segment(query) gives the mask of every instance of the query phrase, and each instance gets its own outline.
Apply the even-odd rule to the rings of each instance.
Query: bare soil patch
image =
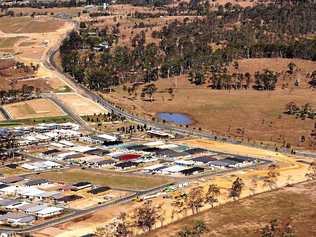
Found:
[[[64,112],[55,104],[51,101],[46,99],[33,99],[35,100],[24,101],[26,102],[21,102],[5,105],[3,106],[6,111],[11,115],[13,119],[23,119],[32,118],[49,117],[60,116],[64,115]]]
[[[98,104],[89,99],[78,94],[70,93],[66,93],[68,94],[58,94],[58,98],[62,100],[65,105],[69,107],[76,113],[80,115],[91,115],[95,114],[106,113],[107,111],[102,107]]]
[[[54,19],[47,17],[34,18],[28,17],[2,17],[0,23],[0,30],[5,33],[42,33],[53,32],[57,30],[63,26],[64,22],[60,20]]]
[[[77,7],[61,8],[63,7],[57,8],[45,8],[41,9],[37,8],[29,8],[25,7],[27,8],[10,8],[10,10],[15,11],[13,12],[17,15],[21,13],[24,15],[25,14],[29,14],[29,15],[33,13],[40,14],[47,14],[48,15],[60,13],[64,13],[72,15],[76,15],[82,11],[82,9],[81,7]]]
[[[18,36],[16,37],[10,37],[4,38],[0,38],[0,48],[10,48],[14,47],[15,44],[22,39],[26,37]]]

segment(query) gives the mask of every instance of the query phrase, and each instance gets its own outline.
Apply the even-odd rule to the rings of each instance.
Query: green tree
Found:
[[[210,204],[212,207],[213,209],[214,204],[218,202],[219,201],[218,198],[219,197],[221,192],[220,193],[220,188],[215,184],[210,184],[207,193],[206,191],[205,199],[205,203]]]
[[[239,199],[241,194],[244,187],[244,183],[242,179],[238,177],[237,177],[235,181],[233,182],[229,193],[229,197],[233,198],[234,200]]]

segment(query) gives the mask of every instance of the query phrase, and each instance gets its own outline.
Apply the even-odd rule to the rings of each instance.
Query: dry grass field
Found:
[[[12,8],[8,9],[11,10],[16,14],[14,15],[19,15],[20,13],[25,14],[30,14],[34,13],[39,14],[43,14],[47,13],[48,15],[60,13],[64,13],[73,15],[77,15],[78,13],[82,12],[82,8],[80,7],[62,8],[63,7],[53,8],[45,8],[41,9],[35,8],[30,8],[24,7],[26,8]]]
[[[18,37],[10,37],[4,38],[0,38],[0,46],[1,50],[3,48],[10,48],[14,47],[15,44],[22,39],[26,37],[16,36]]]
[[[44,178],[55,181],[60,182],[64,182],[70,184],[77,182],[81,180],[87,181],[97,185],[105,185],[109,186],[113,188],[123,188],[137,190],[142,190],[158,186],[167,183],[171,181],[171,179],[166,177],[149,177],[132,175],[124,174],[120,174],[116,172],[98,171],[93,171],[77,169],[69,169],[67,170],[42,173],[33,177],[40,178]]]
[[[254,59],[253,61],[247,60],[239,61],[239,72],[249,72],[252,74],[256,71],[271,67],[271,69],[279,72],[287,70],[287,66],[290,61],[294,61],[298,65],[299,71],[297,75],[305,78],[301,80],[302,87],[295,89],[291,87],[284,89],[279,88],[274,91],[236,90],[226,91],[213,90],[207,87],[208,84],[200,86],[191,85],[186,76],[169,79],[161,79],[154,83],[159,90],[154,94],[154,102],[145,101],[140,98],[141,87],[137,89],[138,95],[136,99],[131,96],[120,87],[114,93],[105,95],[109,99],[127,109],[142,116],[155,117],[157,112],[175,112],[188,114],[195,122],[190,126],[216,132],[217,134],[238,136],[237,132],[244,128],[244,139],[265,141],[282,144],[285,141],[290,143],[294,146],[300,146],[309,147],[310,142],[307,138],[302,144],[300,141],[301,136],[309,137],[310,133],[314,128],[314,121],[310,119],[302,120],[284,114],[286,104],[293,101],[301,105],[309,103],[316,109],[316,100],[314,96],[315,91],[307,87],[306,74],[316,69],[316,63],[302,60],[261,59]],[[174,99],[168,92],[168,88],[174,88]]]
[[[20,167],[18,167],[14,169],[13,169],[6,167],[1,167],[0,169],[0,173],[4,175],[5,176],[9,176],[20,175],[24,174],[28,172],[27,170]]]
[[[209,232],[201,236],[205,237],[207,236],[218,237],[226,236],[233,237],[255,237],[260,236],[260,229],[274,219],[277,219],[284,223],[289,221],[295,230],[295,236],[316,236],[316,224],[315,220],[316,206],[316,182],[299,184],[293,187],[284,188],[280,190],[248,198],[237,202],[229,203],[201,213],[197,215],[180,221],[144,235],[144,237],[155,237],[162,236],[167,237],[176,236],[178,231],[185,226],[191,226],[194,220],[205,220]]]
[[[89,99],[78,94],[72,93],[67,93],[63,94],[59,94],[57,95],[60,100],[62,100],[65,105],[69,107],[76,113],[80,115],[91,115],[95,114],[106,113],[107,111],[102,107],[98,104]]]
[[[5,33],[42,33],[53,32],[55,31],[64,25],[64,23],[60,20],[49,18],[43,17],[37,18],[36,16],[33,20],[31,17],[2,17],[0,23],[0,31],[4,32]]]
[[[32,100],[21,102],[5,105],[3,107],[11,116],[14,119],[20,119],[35,118],[46,117],[63,116],[64,112],[55,104],[51,101],[46,99],[35,99],[33,100]]]
[[[4,77],[0,79],[0,89],[3,90],[9,90],[13,88],[16,89],[21,89],[23,86],[24,85],[32,86],[34,88],[39,88],[42,92],[45,91],[49,91],[50,87],[50,85],[48,85],[48,80],[45,78],[32,78],[21,80],[17,80],[13,78],[15,77],[28,76],[32,76],[32,75],[20,73],[13,73],[15,72],[9,74],[11,75],[8,77]],[[1,71],[0,74],[1,76]]]

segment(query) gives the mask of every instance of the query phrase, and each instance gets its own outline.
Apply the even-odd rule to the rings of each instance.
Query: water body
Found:
[[[157,117],[161,120],[164,120],[168,122],[172,122],[177,124],[180,125],[188,125],[192,123],[192,119],[188,115],[180,113],[175,113],[163,112],[159,112],[161,113],[157,113]]]

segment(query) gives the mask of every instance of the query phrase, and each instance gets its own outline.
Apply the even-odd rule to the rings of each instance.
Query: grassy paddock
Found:
[[[167,183],[171,181],[171,179],[164,177],[155,177],[133,176],[125,174],[120,174],[112,172],[102,171],[96,171],[76,169],[71,169],[58,172],[48,172],[39,174],[34,176],[33,178],[45,178],[52,181],[69,183],[69,184],[81,181],[87,181],[99,185],[107,185],[113,188],[122,188],[140,190],[148,189],[154,187]]]
[[[21,126],[19,125],[31,125],[41,123],[57,123],[72,122],[72,119],[68,116],[56,116],[54,117],[47,117],[30,119],[12,120],[4,121],[0,121],[0,127]]]
[[[26,37],[22,37],[18,36],[16,37],[0,38],[0,48],[11,48],[21,39],[25,38]]]
[[[6,167],[1,167],[0,169],[0,173],[4,175],[5,176],[20,175],[28,172],[27,170],[20,167],[18,167],[14,169],[13,169]]]

